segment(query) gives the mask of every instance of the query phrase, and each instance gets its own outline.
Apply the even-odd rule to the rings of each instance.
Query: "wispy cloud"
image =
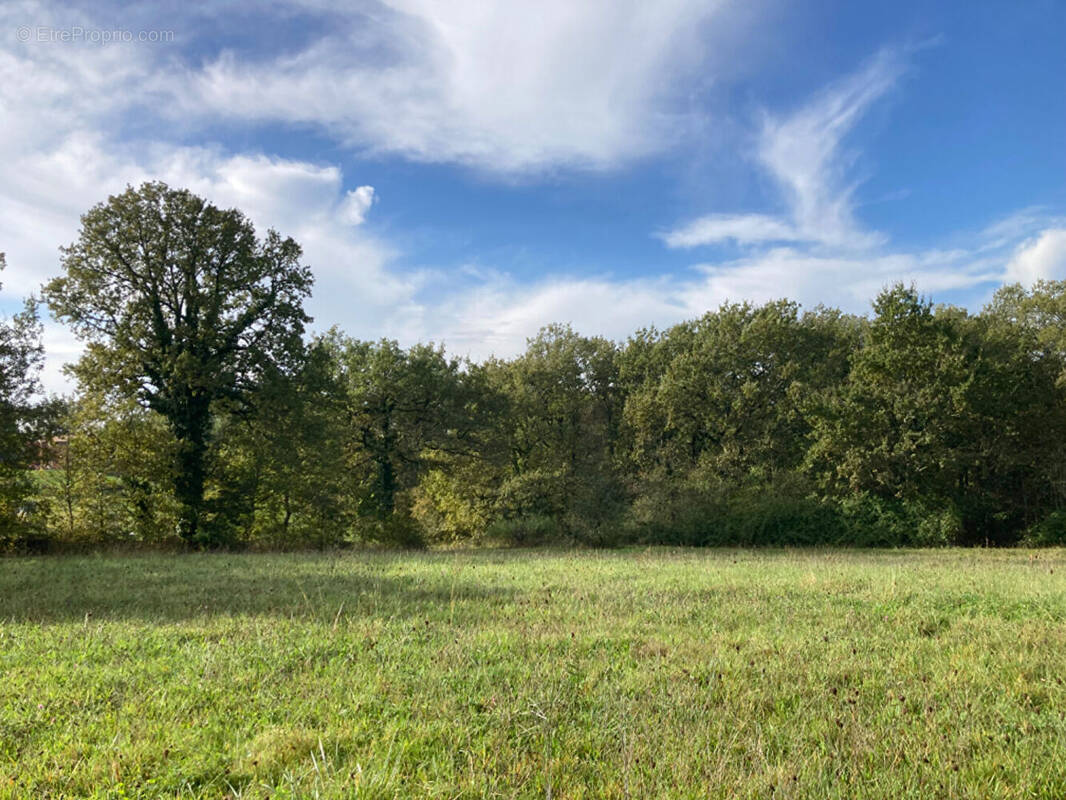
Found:
[[[791,114],[765,114],[753,148],[757,165],[773,178],[786,211],[782,215],[710,213],[659,235],[669,248],[693,248],[730,241],[744,247],[744,257],[698,266],[706,278],[687,285],[686,302],[711,306],[726,299],[768,300],[785,296],[809,304],[827,301],[853,311],[865,310],[870,299],[887,284],[896,281],[912,282],[929,292],[969,291],[985,298],[999,283],[1017,281],[1029,284],[1042,278],[1066,278],[1066,221],[1039,208],[1021,209],[980,230],[945,236],[961,243],[948,248],[909,249],[891,246],[886,236],[864,227],[856,218],[854,163],[859,152],[846,146],[847,137],[875,102],[890,92],[907,70],[907,49],[885,48],[853,74],[829,85]]]
[[[367,0],[342,10],[313,0],[280,0],[250,9],[241,3],[202,7],[168,6],[166,23],[177,31],[168,44],[138,43],[104,46],[83,42],[56,46],[0,42],[0,72],[9,93],[30,89],[22,68],[30,60],[45,80],[33,84],[34,106],[47,106],[61,123],[80,123],[137,112],[137,125],[161,135],[204,132],[221,123],[281,124],[305,131],[310,127],[355,151],[397,154],[416,161],[465,164],[497,175],[525,175],[566,168],[608,169],[668,148],[705,123],[706,109],[694,109],[687,97],[693,80],[706,85],[729,68],[717,54],[719,42],[738,40],[757,0],[740,10],[724,0],[663,0],[652,5],[638,0],[543,0],[497,4],[474,0]],[[32,24],[32,30],[98,29],[158,25],[159,10],[150,4],[118,9],[106,1],[63,9],[27,0],[0,7],[0,23],[8,33]],[[262,29],[285,28],[285,46],[266,44],[250,49],[241,34],[251,15]],[[0,138],[32,137],[33,126],[16,123],[14,131],[0,132]]]
[[[743,244],[779,241],[798,241],[805,238],[795,226],[778,218],[762,214],[720,214],[701,217],[666,233],[661,237],[668,246],[674,248],[688,248],[728,240]]]
[[[853,217],[855,181],[849,179],[848,168],[854,158],[841,150],[846,137],[871,106],[893,87],[905,68],[905,60],[897,49],[884,49],[854,74],[824,89],[795,112],[780,116],[765,113],[755,149],[757,164],[775,180],[787,212],[779,217],[758,214],[712,214],[698,218],[660,235],[669,247],[689,248],[731,240],[743,244],[789,241],[853,248],[869,247],[884,241],[879,234],[863,230]]]

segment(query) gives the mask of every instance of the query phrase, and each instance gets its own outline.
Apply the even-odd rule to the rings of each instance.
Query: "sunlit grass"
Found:
[[[404,554],[75,557],[0,560],[0,797],[797,797],[1066,797],[1066,551],[678,551],[618,552],[504,551]]]

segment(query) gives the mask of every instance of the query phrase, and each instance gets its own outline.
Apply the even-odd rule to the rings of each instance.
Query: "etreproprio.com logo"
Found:
[[[16,32],[17,41],[25,43],[82,43],[103,45],[117,43],[164,43],[173,42],[175,38],[174,30],[138,30],[89,28],[80,26],[73,26],[64,28],[44,26],[20,26]]]

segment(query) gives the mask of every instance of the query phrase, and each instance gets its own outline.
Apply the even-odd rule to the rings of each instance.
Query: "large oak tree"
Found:
[[[78,376],[134,398],[166,418],[177,442],[173,487],[180,509],[179,533],[189,543],[212,544],[212,534],[204,523],[205,482],[215,407],[221,401],[243,402],[268,368],[283,367],[300,356],[304,326],[310,319],[302,308],[313,282],[309,269],[301,264],[300,245],[272,230],[259,240],[250,221],[239,210],[223,210],[188,192],[154,181],[113,196],[83,215],[78,240],[62,251],[63,273],[46,285],[45,296],[55,316],[67,322],[88,345]]]

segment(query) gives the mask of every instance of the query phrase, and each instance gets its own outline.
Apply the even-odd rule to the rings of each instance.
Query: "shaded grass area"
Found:
[[[0,797],[839,797],[1064,797],[1066,785],[1066,551],[648,551],[605,552],[521,551],[316,555],[166,555],[0,559]]]

